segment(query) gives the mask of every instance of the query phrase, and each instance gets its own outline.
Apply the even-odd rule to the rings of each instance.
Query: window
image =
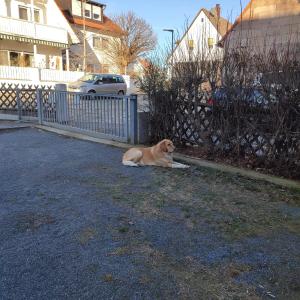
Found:
[[[109,73],[109,65],[105,64],[103,64],[102,67],[102,73]]]
[[[28,9],[27,7],[19,6],[19,18],[25,20],[29,20],[28,15]]]
[[[114,83],[113,78],[110,76],[104,76],[103,79],[103,84],[109,84]]]
[[[25,53],[23,55],[23,66],[26,67],[32,67],[33,65],[33,61],[34,57],[33,54],[29,54]]]
[[[90,18],[91,16],[90,10],[87,10],[86,8],[85,13],[85,17]]]
[[[100,37],[98,37],[94,36],[93,39],[93,47],[96,48],[101,49],[102,47],[102,41]]]
[[[98,36],[94,36],[93,39],[93,47],[99,49],[104,49],[108,47],[109,40],[107,38],[103,38]]]
[[[118,76],[116,80],[117,83],[124,83],[124,79],[123,78]]]
[[[204,22],[204,18],[201,18],[201,22]]]
[[[34,9],[34,21],[38,23],[40,22],[40,11],[38,9]]]
[[[8,60],[8,51],[4,50],[6,51],[0,51],[0,65],[7,65],[5,66],[9,65]]]
[[[85,12],[83,13],[85,13],[85,17],[90,18],[91,18],[91,4],[89,4],[85,3],[84,8]]]
[[[194,48],[194,39],[193,41],[192,39],[188,41],[188,44],[189,50],[193,50]]]
[[[214,39],[212,38],[208,38],[208,44],[209,48],[212,48],[214,44]]]
[[[33,54],[27,53],[14,52],[10,52],[9,54],[10,66],[23,67],[29,67],[33,66]]]
[[[17,66],[17,67],[21,65],[21,53],[15,52],[10,52],[10,66]]]
[[[108,44],[109,42],[107,38],[102,38],[102,48],[104,49],[108,47]]]
[[[92,6],[93,18],[93,19],[98,20],[100,20],[101,12],[101,8],[97,6]]]

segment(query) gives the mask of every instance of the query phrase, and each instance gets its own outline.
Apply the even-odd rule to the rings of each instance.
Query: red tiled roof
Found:
[[[107,16],[103,15],[103,22],[101,22],[85,18],[85,23],[86,27],[90,27],[91,28],[96,29],[105,34],[116,36],[120,36],[124,34],[121,28],[115,23],[110,19]],[[62,11],[67,20],[71,23],[78,25],[83,25],[84,21],[84,19],[78,16],[71,15],[69,11],[68,10],[64,10]]]
[[[207,17],[217,30],[218,32],[221,36],[225,35],[227,31],[231,25],[231,23],[227,20],[222,17],[218,17],[212,13],[212,12],[205,9],[202,9],[205,14]]]
[[[229,27],[219,43],[221,45],[223,44],[227,37],[236,26],[240,23],[241,23],[243,15],[251,8],[253,1],[254,0],[250,0],[250,1],[243,10],[239,16],[231,26],[229,26]]]

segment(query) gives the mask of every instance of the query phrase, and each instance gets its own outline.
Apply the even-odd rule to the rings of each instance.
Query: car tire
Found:
[[[123,96],[124,95],[124,91],[122,90],[118,92],[118,95]]]

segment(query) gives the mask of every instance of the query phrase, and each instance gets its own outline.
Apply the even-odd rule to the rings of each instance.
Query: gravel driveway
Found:
[[[300,193],[259,182],[210,170],[193,167],[187,170],[176,170],[157,168],[127,168],[121,165],[122,150],[108,146],[73,139],[31,128],[0,132],[0,299],[242,299],[300,299]]]

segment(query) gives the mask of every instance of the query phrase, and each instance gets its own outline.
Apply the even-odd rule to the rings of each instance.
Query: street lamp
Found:
[[[172,36],[172,49],[171,47],[172,55],[171,60],[172,70],[171,74],[173,75],[173,71],[174,57],[174,29],[162,29],[164,30],[162,31],[171,32]]]

